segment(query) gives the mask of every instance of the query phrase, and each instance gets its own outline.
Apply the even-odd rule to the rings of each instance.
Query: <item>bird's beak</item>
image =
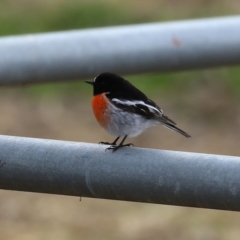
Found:
[[[90,80],[89,80],[84,81],[89,84],[94,85],[94,81]]]

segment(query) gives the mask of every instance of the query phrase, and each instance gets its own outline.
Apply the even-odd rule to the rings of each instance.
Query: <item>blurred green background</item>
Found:
[[[53,195],[3,191],[0,194],[0,239],[30,240],[35,239],[131,239],[157,239],[232,240],[239,239],[240,233],[240,214],[232,212],[178,207],[104,200],[98,200],[83,198],[80,203],[78,198]],[[240,66],[233,66],[214,69],[208,69],[193,71],[156,73],[125,76],[158,104],[170,118],[177,122],[180,127],[192,135],[192,139],[186,139],[179,135],[160,127],[151,128],[139,136],[130,140],[135,146],[197,152],[233,155],[240,155],[239,143],[240,137],[240,109],[239,105],[240,95]],[[236,0],[160,0],[152,0],[145,1],[127,0],[118,1],[112,0],[101,1],[91,0],[86,1],[48,0],[36,1],[24,0],[0,0],[0,36],[105,26],[220,16],[235,15],[240,13],[240,2]],[[89,142],[110,141],[114,139],[99,127],[93,116],[89,102],[92,94],[92,89],[81,81],[75,81],[67,80],[66,82],[7,87],[1,87],[0,92],[0,129],[2,134]]]

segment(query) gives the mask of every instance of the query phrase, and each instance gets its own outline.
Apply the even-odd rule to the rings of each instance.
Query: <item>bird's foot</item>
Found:
[[[99,142],[99,144],[107,145],[111,145],[115,146],[114,141],[113,143],[105,142]]]
[[[115,146],[117,145],[112,145],[109,147],[105,149],[105,151],[108,150],[112,150],[114,152],[123,147],[129,146],[127,147],[132,146],[134,146],[134,144],[130,143],[128,144],[121,145]]]

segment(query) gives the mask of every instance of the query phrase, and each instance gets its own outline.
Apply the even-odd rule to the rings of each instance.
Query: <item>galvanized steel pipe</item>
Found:
[[[7,84],[35,82],[92,77],[104,71],[111,71],[119,74],[140,73],[152,71],[173,70],[199,68],[236,64],[240,63],[240,16],[233,16],[231,17],[226,17],[191,20],[133,25],[99,28],[27,35],[2,37],[0,39],[0,84]]]
[[[105,150],[106,146],[95,144],[62,141],[8,136],[0,135],[0,189],[69,195],[87,197],[163,204],[240,211],[240,157],[227,156],[193,153],[125,147],[113,153]]]

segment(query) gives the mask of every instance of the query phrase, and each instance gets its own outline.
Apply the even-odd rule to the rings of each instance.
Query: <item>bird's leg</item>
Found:
[[[119,135],[112,143],[106,142],[99,142],[99,144],[110,145],[114,145],[112,146],[116,145],[117,142],[120,137]]]
[[[114,145],[113,145],[106,149],[107,150],[112,150],[114,152],[123,147],[128,146],[135,146],[131,143],[127,144],[123,144],[126,139],[128,135],[125,135],[124,137],[118,146]]]

